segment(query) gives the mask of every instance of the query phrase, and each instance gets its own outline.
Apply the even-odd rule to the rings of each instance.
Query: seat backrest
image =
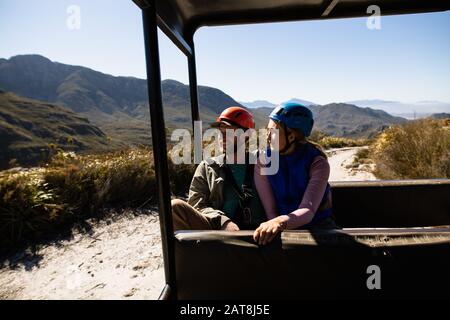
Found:
[[[351,228],[356,227],[418,227],[450,225],[450,179],[443,180],[418,180],[394,181],[348,182],[331,182],[332,188],[333,210],[338,226]]]
[[[299,299],[330,298],[392,298],[449,297],[450,278],[448,274],[450,267],[450,259],[442,258],[450,255],[450,228],[445,229],[393,230],[337,230],[312,232],[304,231],[285,231],[280,238],[269,245],[261,247],[255,244],[250,231],[229,232],[217,231],[177,232],[175,242],[177,291],[179,299]],[[370,266],[378,267],[382,290],[372,290],[367,285],[368,278],[375,272]]]

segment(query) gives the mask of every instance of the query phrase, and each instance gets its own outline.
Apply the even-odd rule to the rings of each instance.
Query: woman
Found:
[[[279,152],[279,171],[273,175],[264,176],[256,172],[255,181],[257,190],[266,212],[268,221],[261,224],[255,231],[253,237],[256,242],[263,245],[271,241],[281,231],[287,229],[336,228],[332,216],[330,187],[328,183],[330,168],[325,154],[318,145],[305,140],[310,134],[314,123],[312,113],[308,108],[296,103],[285,103],[273,110],[269,117],[269,142],[278,139],[278,150],[268,150],[268,152]]]

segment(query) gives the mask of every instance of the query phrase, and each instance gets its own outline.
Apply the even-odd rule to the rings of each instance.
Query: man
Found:
[[[233,163],[226,163],[226,158],[224,153],[218,156],[202,162],[198,165],[190,186],[188,203],[178,199],[172,200],[172,209],[174,230],[216,230],[237,231],[241,229],[254,229],[267,219],[255,188],[253,174],[254,166],[247,163],[243,164]],[[249,130],[255,127],[253,116],[246,110],[240,107],[230,107],[223,111],[213,125],[222,132],[222,148],[225,153],[227,141],[226,132],[230,130],[234,131],[238,129]],[[236,160],[239,147],[235,146],[233,155]]]

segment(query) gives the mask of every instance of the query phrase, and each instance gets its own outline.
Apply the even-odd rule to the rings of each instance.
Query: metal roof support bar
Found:
[[[198,94],[197,80],[196,67],[196,62],[194,44],[192,40],[190,43],[191,50],[191,55],[187,55],[188,63],[189,77],[190,95],[191,107],[192,125],[194,125],[194,121],[199,121],[200,119],[199,111]]]
[[[174,299],[177,295],[176,290],[175,258],[174,249],[174,236],[171,211],[170,192],[165,127],[162,102],[161,81],[157,27],[157,19],[154,0],[149,6],[143,10],[143,20],[144,34],[148,91],[150,112],[152,139],[156,179],[158,190],[158,200],[161,234],[165,276],[166,282],[170,290],[170,298]]]

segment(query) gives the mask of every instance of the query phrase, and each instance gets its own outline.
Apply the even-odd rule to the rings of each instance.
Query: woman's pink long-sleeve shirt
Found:
[[[298,209],[288,214],[289,218],[287,225],[287,229],[294,229],[307,224],[312,220],[321,202],[326,189],[330,172],[330,167],[326,158],[322,156],[316,156],[313,161],[310,168],[309,175],[310,179]],[[279,214],[276,203],[270,183],[266,175],[261,175],[261,168],[260,164],[256,164],[254,177],[257,191],[267,215],[267,219],[269,220],[279,216]]]

